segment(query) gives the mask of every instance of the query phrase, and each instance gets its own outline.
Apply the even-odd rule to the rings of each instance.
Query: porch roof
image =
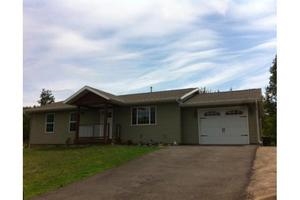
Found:
[[[94,100],[99,102],[100,103],[104,103],[104,102],[108,103],[117,104],[123,104],[124,102],[122,99],[117,96],[110,93],[105,92],[101,90],[87,86],[85,86],[82,88],[64,101],[65,104],[76,105],[77,105],[76,101],[80,101],[81,97],[82,98],[89,93],[91,93],[93,96]]]

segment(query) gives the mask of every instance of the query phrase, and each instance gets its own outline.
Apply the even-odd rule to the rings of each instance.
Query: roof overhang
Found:
[[[102,98],[107,102],[119,104],[120,104],[124,103],[120,101],[115,99],[111,98],[104,94],[99,91],[98,91],[93,88],[88,86],[85,86],[76,92],[71,96],[64,101],[65,104],[68,104],[73,105],[75,101],[82,97],[83,96],[88,92],[90,92]]]
[[[258,101],[261,101],[261,99],[238,99],[236,100],[224,100],[208,101],[204,102],[186,103],[182,103],[181,102],[180,107],[192,107],[209,106],[228,105],[241,104],[245,104],[254,103]]]

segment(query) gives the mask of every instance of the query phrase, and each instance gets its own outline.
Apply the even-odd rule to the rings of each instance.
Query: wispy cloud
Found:
[[[138,92],[147,90],[151,85],[156,89],[164,89],[180,87],[198,87],[205,86],[220,89],[227,87],[226,83],[234,84],[235,88],[256,87],[264,87],[267,82],[267,71],[276,52],[276,5],[274,0],[256,0],[252,1],[224,0],[202,1],[159,0],[147,1],[95,0],[87,1],[79,0],[47,1],[29,0],[24,2],[24,105],[31,105],[36,102],[42,88],[52,89],[57,100],[62,100],[84,85],[89,85],[118,94],[130,92]]]

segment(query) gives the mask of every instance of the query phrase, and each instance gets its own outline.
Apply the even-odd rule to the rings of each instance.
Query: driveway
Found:
[[[107,171],[86,179],[41,196],[34,199],[61,200],[59,199],[70,200],[111,199],[170,199],[174,200],[179,199],[183,199],[236,200],[246,199],[246,188],[249,180],[252,164],[255,154],[256,146],[177,146],[165,148],[137,159],[129,162],[119,167]]]

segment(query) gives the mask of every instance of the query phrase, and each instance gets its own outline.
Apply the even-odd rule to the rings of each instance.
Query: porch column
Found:
[[[103,125],[104,129],[104,142],[106,145],[108,137],[107,126],[107,114],[108,110],[107,107],[107,103],[105,103],[104,106],[104,127]]]
[[[76,129],[76,141],[78,142],[79,137],[79,133],[80,119],[80,106],[77,106],[77,121],[76,126],[77,124]]]

